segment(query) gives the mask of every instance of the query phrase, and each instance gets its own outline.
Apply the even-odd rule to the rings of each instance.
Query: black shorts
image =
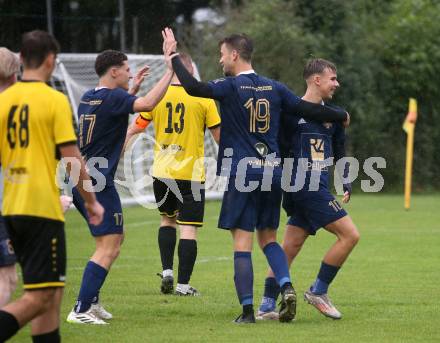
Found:
[[[23,274],[23,285],[24,289],[29,290],[56,287],[64,287],[65,283],[66,265],[66,251],[64,227],[64,222],[39,217],[27,216],[4,216],[5,222],[14,249]]]
[[[10,266],[11,265],[15,264],[16,260],[16,257],[8,234],[6,228],[2,215],[0,213],[0,267]]]
[[[176,223],[183,225],[190,225],[198,227],[202,226],[203,224],[205,197],[204,183],[200,182],[185,180],[162,179],[154,178],[153,185],[154,194],[159,211],[161,215],[165,215],[169,217],[177,217]]]

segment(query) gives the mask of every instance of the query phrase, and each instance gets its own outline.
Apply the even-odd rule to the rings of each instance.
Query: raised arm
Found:
[[[173,32],[170,28],[166,28],[162,31],[164,50],[170,50],[171,65],[170,66],[174,71],[185,90],[189,95],[207,98],[213,98],[213,92],[211,88],[207,83],[199,81],[193,77],[183,64],[175,49],[173,51],[172,47],[176,48],[177,44]]]
[[[173,69],[182,85],[187,93],[192,96],[207,98],[214,98],[213,92],[211,88],[208,83],[201,82],[196,79],[190,74],[181,61],[179,56],[175,55],[172,59],[172,65]]]
[[[318,121],[323,122],[342,122],[348,119],[348,115],[346,111],[341,109],[331,108],[327,106],[319,104],[309,102],[301,99],[296,105],[296,109],[297,113],[301,113],[301,116],[306,119]]]
[[[166,92],[169,85],[174,74],[171,64],[171,56],[176,49],[177,42],[171,40],[163,43],[163,50],[166,66],[167,64],[167,70],[163,76],[155,86],[143,97],[138,98],[134,103],[133,108],[134,112],[148,112],[152,110],[160,101],[163,97]]]
[[[339,160],[346,157],[345,142],[345,130],[340,126],[336,124],[337,126],[334,134],[332,138],[332,144],[334,160],[335,166]],[[343,183],[343,187],[344,195],[342,201],[346,204],[350,199],[352,189],[351,182],[347,182]],[[336,167],[336,170],[343,180],[347,180],[349,171],[349,165],[346,161],[342,169]]]
[[[141,112],[151,111],[160,101],[163,97],[170,83],[173,76],[173,71],[168,68],[163,76],[156,84],[145,96],[137,98],[133,105],[133,112]]]

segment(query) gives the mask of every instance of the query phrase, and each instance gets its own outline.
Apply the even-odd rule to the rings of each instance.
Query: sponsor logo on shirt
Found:
[[[254,145],[254,146],[257,151],[261,157],[265,158],[268,152],[268,148],[264,143],[260,142],[259,142]]]

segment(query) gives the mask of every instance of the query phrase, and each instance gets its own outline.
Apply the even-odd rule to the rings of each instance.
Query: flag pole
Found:
[[[406,157],[405,175],[404,202],[404,206],[405,210],[410,210],[411,192],[412,177],[413,161],[414,133],[415,129],[415,125],[417,118],[417,101],[411,97],[409,100],[409,108],[407,116],[403,125],[403,129],[407,134]]]

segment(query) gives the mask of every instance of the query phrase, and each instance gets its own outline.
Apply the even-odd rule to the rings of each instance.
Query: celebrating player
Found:
[[[95,70],[100,79],[97,87],[88,91],[83,95],[78,109],[79,123],[79,137],[78,142],[82,155],[92,164],[95,172],[91,174],[100,190],[97,194],[98,199],[103,205],[106,211],[103,221],[101,225],[89,225],[89,229],[95,240],[96,248],[85,269],[79,294],[74,308],[68,316],[67,321],[72,323],[95,324],[107,324],[103,319],[111,319],[112,315],[99,304],[99,293],[111,266],[119,254],[123,238],[123,217],[120,199],[114,184],[114,177],[123,147],[128,126],[128,117],[130,113],[142,111],[151,111],[162,98],[173,76],[173,71],[168,69],[152,90],[143,97],[137,97],[127,92],[129,88],[129,81],[132,77],[127,61],[127,56],[121,52],[112,50],[106,50],[98,55],[95,62]],[[74,187],[73,193],[75,205],[82,215],[87,218],[83,203]],[[147,69],[143,69],[137,77],[138,82],[142,82]],[[163,50],[167,57],[173,47],[169,46],[170,51]]]
[[[78,189],[84,199],[90,222],[97,225],[102,221],[103,208],[96,200],[94,194],[84,190],[83,181],[89,179],[76,142],[70,106],[65,96],[46,85],[55,67],[56,56],[59,49],[58,43],[51,35],[42,31],[34,31],[23,34],[21,53],[24,70],[21,82],[17,82],[0,94],[0,149],[4,178],[4,195],[2,211],[8,233],[22,270],[24,293],[21,297],[0,309],[0,341],[2,342],[13,336],[22,326],[31,321],[33,342],[60,342],[59,323],[60,306],[65,282],[66,260],[64,225],[64,219],[55,178],[57,159],[61,156],[75,159],[80,166]]]
[[[230,230],[234,243],[234,278],[237,294],[243,309],[235,323],[255,323],[253,304],[253,270],[251,257],[253,232],[256,228],[258,241],[282,289],[282,299],[279,320],[283,322],[292,321],[296,312],[296,295],[291,283],[286,257],[281,247],[276,241],[276,232],[279,222],[281,195],[281,169],[277,139],[282,111],[288,114],[300,111],[315,119],[330,118],[336,120],[346,120],[347,114],[343,111],[330,109],[323,106],[306,102],[297,97],[283,84],[256,74],[252,67],[251,61],[253,49],[252,41],[245,35],[234,34],[220,41],[220,62],[227,77],[206,83],[199,82],[189,74],[176,54],[172,60],[173,68],[186,91],[191,95],[216,99],[220,102],[222,122],[217,173],[228,176],[228,184],[223,199],[219,222],[219,228]],[[172,30],[167,28],[163,32],[165,45],[175,43]]]
[[[127,135],[127,141],[135,134],[144,130],[150,121],[154,121],[155,136],[157,141],[154,150],[155,155],[153,166],[153,188],[156,201],[159,205],[161,220],[158,235],[158,241],[162,264],[162,273],[157,275],[162,277],[161,290],[164,294],[173,292],[173,261],[176,242],[176,224],[179,225],[180,237],[178,247],[179,264],[178,269],[178,279],[175,291],[177,295],[199,295],[198,291],[189,285],[190,278],[193,270],[197,255],[197,228],[203,226],[205,192],[204,187],[205,176],[204,167],[204,135],[206,126],[210,131],[214,139],[218,142],[220,133],[220,118],[214,100],[189,96],[180,84],[178,79],[175,75],[165,96],[152,112],[141,113],[129,128]],[[181,53],[180,56],[185,66],[192,75],[194,71],[192,61],[189,55]],[[194,193],[199,194],[197,198]]]
[[[306,301],[315,307],[325,316],[335,319],[341,319],[341,314],[335,307],[327,296],[328,287],[335,277],[338,271],[352,250],[359,240],[359,234],[352,220],[330,192],[329,187],[328,162],[334,157],[335,163],[345,156],[345,135],[343,126],[338,123],[317,123],[304,118],[303,113],[298,110],[297,118],[286,123],[282,136],[287,138],[289,149],[288,157],[293,157],[294,161],[292,179],[292,184],[299,173],[305,173],[305,183],[302,189],[297,192],[284,192],[283,199],[283,206],[289,217],[282,246],[286,254],[289,266],[297,255],[309,235],[315,235],[317,230],[322,227],[336,236],[337,240],[324,257],[317,277],[310,290],[305,292],[304,296]],[[336,68],[334,64],[322,59],[312,59],[306,65],[304,71],[304,78],[307,84],[307,91],[302,99],[319,104],[331,99],[335,91],[339,86],[337,79]],[[272,319],[278,317],[275,311],[275,303],[279,289],[273,273],[270,269],[269,274],[265,281],[265,291],[259,310],[258,317],[262,319]],[[348,182],[343,185],[345,194],[342,200],[345,204],[350,198],[351,186]],[[313,182],[318,186],[318,190],[313,190]],[[348,173],[348,168],[344,167],[344,174]],[[343,179],[348,179],[346,174]]]

